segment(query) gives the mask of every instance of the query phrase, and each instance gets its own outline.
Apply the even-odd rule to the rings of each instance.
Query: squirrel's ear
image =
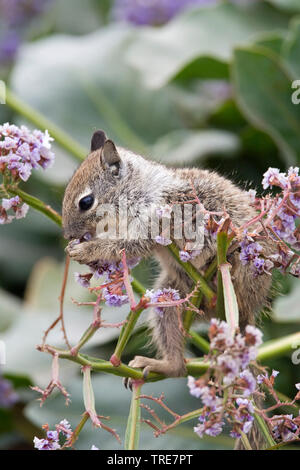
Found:
[[[117,176],[119,173],[119,166],[120,168],[121,159],[114,143],[110,140],[106,140],[103,146],[101,153],[101,162],[103,167],[107,169],[108,168],[109,168],[114,176]]]
[[[105,132],[101,130],[99,130],[95,132],[94,133],[91,140],[91,152],[95,151],[99,149],[103,146],[107,139]]]

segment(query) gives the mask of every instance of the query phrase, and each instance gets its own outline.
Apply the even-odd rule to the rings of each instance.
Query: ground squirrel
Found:
[[[183,169],[174,169],[148,160],[128,150],[116,146],[112,141],[107,139],[104,131],[96,131],[92,137],[91,152],[75,173],[66,189],[63,204],[63,224],[64,236],[71,241],[66,250],[71,258],[83,264],[87,264],[100,260],[120,260],[122,248],[126,250],[127,257],[145,257],[153,254],[159,261],[161,266],[161,273],[154,288],[172,288],[178,290],[182,298],[192,290],[192,284],[188,276],[170,254],[167,247],[157,243],[155,239],[148,237],[139,238],[139,233],[144,231],[148,213],[167,204],[178,203],[189,200],[193,189],[207,211],[227,211],[234,225],[238,227],[255,216],[255,210],[251,207],[249,194],[215,172],[195,168]],[[174,377],[184,375],[186,371],[183,353],[183,333],[179,327],[177,311],[174,307],[164,308],[164,314],[160,316],[152,312],[150,321],[153,332],[153,339],[158,351],[158,359],[137,356],[131,361],[130,366],[141,368],[146,372],[153,371]],[[240,311],[240,325],[242,330],[246,324],[254,322],[255,315],[265,305],[270,285],[270,276],[264,275],[255,278],[249,267],[241,264],[238,249],[228,257],[232,267],[231,273]],[[102,239],[96,228],[102,217],[99,213],[99,207],[104,204],[109,204],[119,210],[120,201],[128,200],[128,218],[136,235],[135,239]],[[201,252],[191,261],[200,272],[216,254],[216,243],[213,237],[206,234]],[[87,232],[92,236],[78,245],[73,243],[73,239],[82,239]],[[182,248],[187,240],[173,240]],[[208,317],[211,314],[204,304],[203,308]]]

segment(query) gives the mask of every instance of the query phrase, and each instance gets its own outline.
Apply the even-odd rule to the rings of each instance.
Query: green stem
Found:
[[[127,425],[125,437],[125,450],[137,450],[139,446],[140,426],[141,413],[140,402],[140,398],[139,398],[142,385],[142,382],[137,384],[133,384],[133,389],[130,410]]]
[[[253,450],[249,441],[248,438],[245,433],[241,432],[241,439],[243,443],[245,450]]]
[[[265,439],[269,446],[270,447],[271,447],[277,444],[276,443],[271,434],[265,421],[264,420],[258,413],[254,413],[255,421]]]
[[[150,372],[146,380],[143,377],[143,371],[128,366],[124,364],[120,364],[118,367],[112,366],[111,362],[79,353],[75,357],[68,351],[50,346],[46,346],[44,351],[53,354],[55,351],[61,359],[66,359],[83,366],[89,366],[94,372],[104,372],[123,377],[130,377],[136,380],[143,380],[146,382],[151,382],[166,379],[165,376],[155,373]],[[198,376],[203,375],[209,367],[209,363],[204,363],[201,358],[196,361],[187,362],[187,375]]]
[[[195,317],[195,313],[191,310],[187,310],[184,314],[183,321],[183,325],[186,331],[189,332]],[[214,259],[205,272],[204,277],[205,281],[210,281],[216,270],[217,266],[217,261],[215,257]],[[198,309],[200,308],[202,300],[203,300],[203,294],[202,292],[199,288],[195,293],[190,303]]]
[[[78,352],[87,341],[93,336],[95,332],[99,329],[100,325],[96,325],[93,323],[92,323],[83,334],[78,343],[75,347],[72,348],[72,352],[74,355],[79,353]]]
[[[12,195],[17,195],[26,203],[33,208],[42,213],[53,221],[60,226],[62,225],[62,218],[51,206],[47,205],[43,202],[37,198],[23,191],[17,187],[11,186],[6,186],[6,190]]]
[[[189,333],[190,334],[192,343],[202,351],[205,353],[208,353],[210,349],[210,343],[207,341],[194,331],[191,330]]]
[[[136,279],[133,279],[131,283],[133,289],[138,295],[143,296],[145,294],[146,290],[142,284]]]
[[[177,262],[194,282],[194,283],[199,285],[199,289],[208,300],[212,302],[215,297],[215,293],[210,287],[205,279],[190,262],[184,262],[180,260],[179,254],[179,250],[175,243],[173,242],[167,246],[170,252],[176,260]]]
[[[125,324],[122,328],[121,332],[118,339],[117,345],[114,352],[113,356],[116,360],[116,362],[120,361],[122,353],[124,350],[132,333],[135,326],[140,315],[144,309],[144,307],[142,307],[134,311],[131,310],[127,318],[127,322]]]
[[[68,443],[68,447],[72,447],[75,443],[79,436],[79,435],[83,428],[85,424],[88,420],[89,419],[89,415],[86,413],[84,413],[79,423],[75,429],[69,442]]]
[[[46,118],[43,114],[39,112],[23,101],[18,97],[10,90],[6,88],[6,104],[12,109],[32,123],[38,127],[39,129],[48,130],[50,134],[55,140],[57,143],[71,154],[78,160],[80,161],[84,160],[87,154],[86,149],[81,146],[74,140],[65,132],[63,131],[51,121]]]
[[[299,344],[300,338],[300,332],[298,332],[293,334],[286,336],[282,338],[271,340],[266,342],[261,346],[260,346],[257,358],[259,361],[263,361],[274,358],[282,356],[287,353],[291,353],[292,348],[297,344]]]

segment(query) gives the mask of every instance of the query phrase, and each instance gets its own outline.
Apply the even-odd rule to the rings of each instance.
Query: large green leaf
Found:
[[[289,34],[286,40],[283,45],[282,50],[283,56],[295,80],[300,77],[300,17],[296,17],[291,23]]]
[[[289,12],[292,11],[300,11],[300,5],[298,0],[268,0],[270,3],[277,7],[287,11]]]
[[[299,139],[300,131],[300,107],[293,104],[291,98],[293,89],[291,87],[292,80],[277,55],[266,49],[255,46],[247,48],[239,48],[234,52],[233,73],[233,79],[238,103],[242,111],[252,124],[268,133],[284,153],[287,159],[287,163],[295,162],[295,160],[300,158],[300,143]]]
[[[156,91],[146,90],[141,84],[137,73],[125,63],[124,56],[129,44],[139,40],[139,32],[133,28],[119,25],[111,25],[95,33],[82,37],[59,35],[38,41],[23,48],[20,55],[12,76],[12,87],[17,94],[63,128],[88,149],[92,132],[97,128],[104,128],[110,137],[117,139],[119,144],[126,145],[135,150],[146,151],[147,145],[165,133],[181,126],[183,122],[176,111],[172,96],[172,90]]]
[[[287,19],[269,6],[260,2],[243,6],[234,5],[228,2],[209,7],[189,10],[165,26],[159,29],[153,28],[142,29],[139,36],[138,41],[133,41],[129,46],[127,54],[128,60],[141,74],[148,86],[158,88],[165,84],[173,78],[178,76],[184,68],[187,76],[198,73],[203,76],[216,78],[226,74],[226,69],[223,64],[231,59],[233,47],[249,42],[258,33],[285,28],[287,23]],[[216,61],[208,63],[198,59],[208,57]]]
[[[211,129],[199,131],[187,130],[174,131],[159,139],[153,148],[153,157],[159,161],[163,160],[167,164],[180,166],[193,164],[197,161],[201,161],[211,155],[232,156],[238,152],[240,145],[239,140],[235,134],[225,131]]]
[[[292,291],[288,294],[283,296],[278,297],[275,301],[273,309],[273,313],[272,317],[276,321],[285,323],[298,322],[300,323],[300,310],[299,306],[300,300],[299,281],[297,278],[293,283],[293,287]]]

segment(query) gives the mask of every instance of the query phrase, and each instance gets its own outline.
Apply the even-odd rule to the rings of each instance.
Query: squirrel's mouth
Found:
[[[78,244],[92,240],[94,238],[92,234],[93,233],[87,232],[80,238],[79,238],[71,240],[70,244],[73,246]]]

